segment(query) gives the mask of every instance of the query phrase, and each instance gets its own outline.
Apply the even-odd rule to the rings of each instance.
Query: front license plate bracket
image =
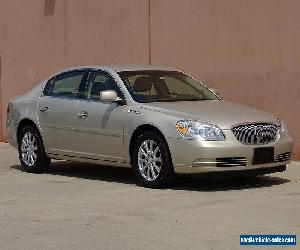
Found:
[[[253,162],[252,164],[254,165],[261,164],[273,163],[274,161],[274,147],[259,147],[254,149]]]

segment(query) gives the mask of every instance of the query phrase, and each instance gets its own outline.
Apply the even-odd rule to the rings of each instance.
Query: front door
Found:
[[[100,92],[106,90],[115,90],[121,98],[123,97],[121,92],[115,81],[108,73],[100,71],[94,71],[90,73],[88,82],[85,89],[86,89],[85,99],[79,101],[77,108],[76,125],[76,150],[80,157],[84,157],[93,159],[97,159],[105,161],[122,162],[124,161],[123,150],[123,123],[125,115],[125,110],[124,106],[121,106],[116,103],[106,103],[100,102]]]
[[[43,94],[39,99],[38,106],[38,112],[39,124],[41,128],[45,145],[49,153],[57,154],[72,155],[74,148],[76,108],[79,100],[80,87],[84,80],[86,73],[83,71],[71,71],[73,72],[64,73],[53,78],[46,84]]]

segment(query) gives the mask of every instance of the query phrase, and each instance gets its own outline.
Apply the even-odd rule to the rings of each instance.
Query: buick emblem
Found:
[[[256,133],[257,143],[263,143],[264,139],[264,133],[261,129],[257,129]]]
[[[258,129],[256,135],[257,139],[263,139],[263,133],[261,129]]]

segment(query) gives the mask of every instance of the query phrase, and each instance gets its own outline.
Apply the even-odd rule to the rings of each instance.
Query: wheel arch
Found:
[[[17,140],[18,143],[19,141],[22,129],[26,126],[31,126],[36,129],[39,133],[41,136],[41,133],[37,125],[32,120],[28,118],[25,118],[21,120],[18,125],[17,130],[16,136]]]
[[[170,156],[171,164],[172,162],[172,157],[167,140],[166,139],[166,138],[159,128],[151,124],[142,124],[137,127],[132,134],[129,145],[129,151],[130,163],[132,163],[133,148],[138,137],[140,135],[146,132],[146,131],[150,131],[155,133],[159,135],[165,144],[167,148],[168,152]]]

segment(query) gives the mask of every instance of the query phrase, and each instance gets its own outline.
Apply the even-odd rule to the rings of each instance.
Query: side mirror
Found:
[[[100,92],[100,100],[101,102],[110,103],[115,102],[121,105],[124,105],[125,104],[125,100],[124,100],[119,97],[118,96],[116,92],[117,91],[111,90],[107,90]]]

